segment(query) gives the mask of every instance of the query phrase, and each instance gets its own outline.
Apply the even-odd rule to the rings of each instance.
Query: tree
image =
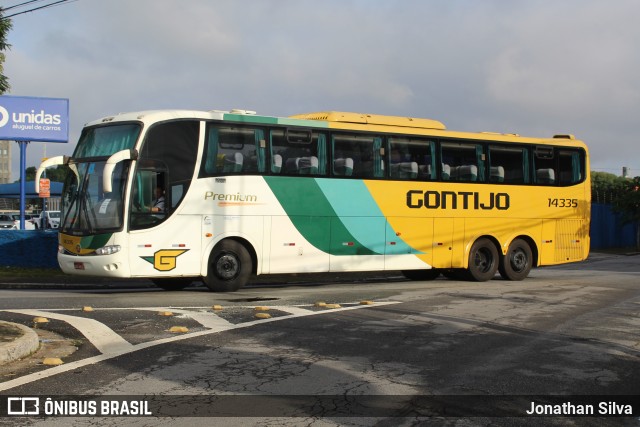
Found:
[[[53,181],[60,182],[64,182],[65,176],[68,171],[68,167],[64,165],[59,165],[54,168],[48,168],[46,171],[46,177]],[[27,168],[25,172],[27,182],[35,180],[35,176],[37,171],[36,167],[32,166]]]
[[[613,210],[621,214],[623,222],[629,223],[631,222],[637,224],[636,246],[640,249],[640,176],[630,179],[625,179],[625,184],[622,190],[619,194],[613,201]]]
[[[613,174],[604,172],[591,172],[592,201],[595,203],[612,204],[613,200],[617,198],[624,190],[627,183],[626,179],[622,177],[619,177]]]
[[[591,172],[592,190],[592,202],[599,203],[608,204],[612,206],[613,211],[618,213],[624,223],[637,223],[636,247],[640,248],[640,177],[630,179],[603,172]]]
[[[1,95],[8,91],[10,87],[8,82],[8,78],[4,74],[3,66],[5,59],[4,51],[8,50],[10,46],[7,42],[7,36],[9,32],[12,27],[12,23],[10,19],[4,18],[4,12],[2,8],[0,8],[0,95]]]

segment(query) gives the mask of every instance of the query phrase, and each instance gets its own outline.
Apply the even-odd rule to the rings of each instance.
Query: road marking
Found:
[[[36,317],[45,317],[63,321],[71,325],[79,331],[102,353],[117,353],[121,351],[127,351],[133,348],[133,345],[124,339],[118,334],[106,325],[93,319],[62,314],[48,311],[34,310],[16,310],[10,309],[2,311],[8,311],[19,314],[30,315]]]
[[[130,353],[160,345],[212,334],[228,330],[241,329],[282,320],[330,313],[334,314],[343,311],[366,309],[401,303],[398,301],[377,302],[373,305],[356,305],[344,307],[338,309],[314,311],[302,309],[298,306],[275,306],[271,307],[283,311],[290,311],[295,312],[288,315],[273,317],[269,319],[259,319],[237,324],[228,323],[225,328],[220,322],[217,327],[196,332],[175,336],[133,345],[120,338],[120,340],[126,342],[127,346],[121,345],[115,350],[104,353],[100,355],[57,366],[0,383],[0,392],[4,391],[79,368],[101,362]],[[19,313],[30,315],[36,313],[68,322],[67,318],[89,320],[100,323],[91,319],[80,318],[42,310],[5,310],[0,311]],[[190,312],[183,309],[169,308],[174,311],[185,311],[187,315],[198,314],[206,314]],[[80,326],[93,325],[93,322],[75,322]],[[146,307],[145,310],[157,311],[159,309]],[[122,308],[112,308],[109,310],[122,310]],[[137,310],[143,308],[125,308],[132,310]],[[107,329],[115,334],[113,330],[103,325]],[[206,307],[189,307],[203,309]]]
[[[197,312],[183,309],[171,308],[160,308],[146,307],[144,308],[137,308],[134,310],[153,311],[158,311],[169,310],[174,313],[178,313],[186,316],[201,324],[203,326],[212,330],[219,331],[228,329],[233,324],[214,313],[210,312]]]

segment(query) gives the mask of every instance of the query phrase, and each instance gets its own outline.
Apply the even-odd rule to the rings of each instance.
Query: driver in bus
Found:
[[[164,192],[162,188],[158,186],[158,187],[155,188],[155,198],[152,203],[151,212],[163,212],[165,207],[165,203]]]

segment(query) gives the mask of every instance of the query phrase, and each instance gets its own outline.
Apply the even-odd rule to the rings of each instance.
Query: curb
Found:
[[[39,339],[36,333],[31,328],[15,323],[0,321],[0,324],[18,329],[22,332],[22,335],[7,343],[0,343],[0,364],[4,364],[10,362],[20,359],[29,355],[36,351],[39,347]]]

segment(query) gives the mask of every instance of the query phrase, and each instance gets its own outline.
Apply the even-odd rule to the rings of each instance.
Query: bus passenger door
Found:
[[[453,239],[454,227],[454,218],[434,218],[432,246],[433,250],[433,264],[434,268],[452,268],[452,258],[454,243]]]

